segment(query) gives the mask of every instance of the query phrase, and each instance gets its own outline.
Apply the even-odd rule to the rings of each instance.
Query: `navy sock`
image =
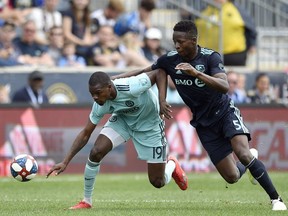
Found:
[[[239,171],[240,177],[239,175],[239,179],[240,179],[242,175],[246,172],[246,168],[239,160],[238,162],[237,160],[236,165]]]
[[[255,157],[247,166],[247,167],[252,175],[259,183],[266,192],[269,195],[270,199],[278,199],[279,196],[271,180],[263,163],[257,159]]]

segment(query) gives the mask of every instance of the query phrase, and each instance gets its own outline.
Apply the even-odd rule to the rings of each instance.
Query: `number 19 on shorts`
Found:
[[[153,147],[153,159],[160,159],[162,157],[164,162],[165,159],[166,161],[166,146],[160,146],[158,147]]]

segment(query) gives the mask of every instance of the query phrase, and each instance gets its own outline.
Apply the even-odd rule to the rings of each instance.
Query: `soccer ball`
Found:
[[[11,161],[10,167],[11,175],[17,180],[21,182],[25,182],[29,181],[35,177],[38,171],[38,165],[36,161],[32,156],[26,154],[23,154],[16,156],[12,162]]]

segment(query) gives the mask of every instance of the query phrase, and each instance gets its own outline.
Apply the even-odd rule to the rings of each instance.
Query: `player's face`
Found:
[[[111,99],[111,85],[105,85],[105,86],[97,84],[98,85],[93,86],[89,86],[89,91],[94,101],[101,106],[104,105],[107,100]]]
[[[35,91],[37,91],[43,88],[43,80],[41,79],[37,79],[35,80],[31,80],[30,83],[30,87]]]
[[[191,36],[184,32],[174,31],[173,34],[173,41],[176,49],[179,55],[186,59],[191,59],[195,57],[197,50],[197,37]]]
[[[263,93],[269,90],[270,85],[270,81],[268,76],[263,76],[257,81],[256,86],[259,92]]]

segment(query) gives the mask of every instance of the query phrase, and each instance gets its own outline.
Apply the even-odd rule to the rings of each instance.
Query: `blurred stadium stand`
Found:
[[[288,29],[288,0],[276,0],[272,1],[268,0],[235,0],[233,1],[243,6],[251,15],[254,19],[256,24],[258,33],[257,54],[250,64],[256,71],[263,69],[279,70],[288,69],[288,39],[287,35]],[[206,5],[213,5],[221,11],[220,7],[215,4],[213,0],[204,0],[200,1],[190,0],[158,0],[158,8],[153,15],[153,23],[164,31],[164,44],[167,48],[171,48],[173,45],[171,39],[172,30],[175,20],[180,20],[180,11],[183,10],[188,11],[192,16],[199,17],[209,20],[208,17],[204,17],[199,13]],[[221,21],[213,23],[221,28]],[[220,51],[222,42],[219,41]]]

